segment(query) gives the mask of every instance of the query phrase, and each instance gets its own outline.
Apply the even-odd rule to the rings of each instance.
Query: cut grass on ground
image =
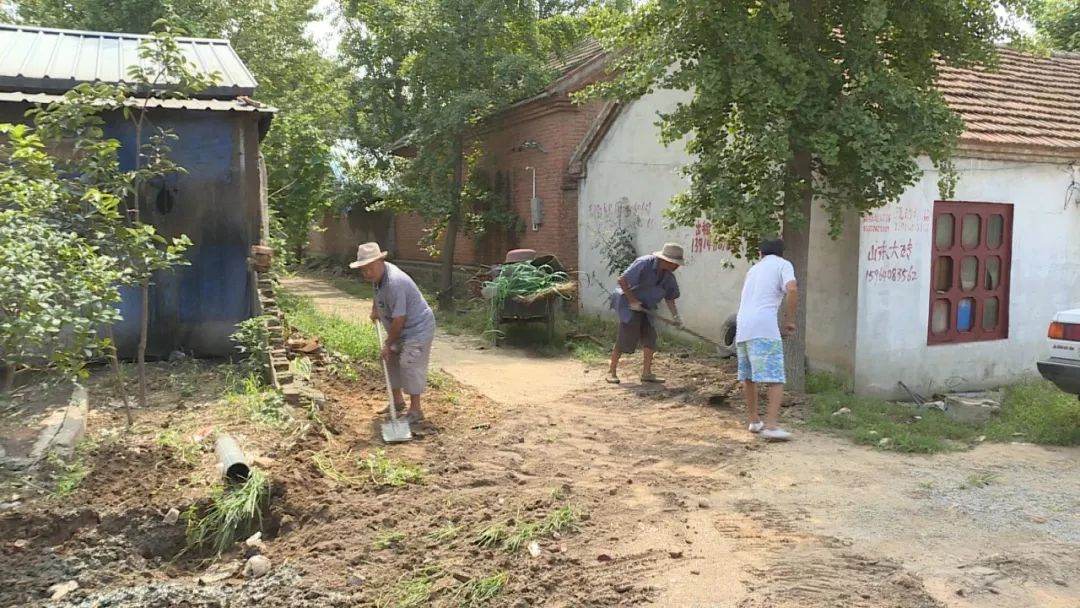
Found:
[[[808,378],[808,392],[813,393],[813,410],[808,422],[811,427],[833,431],[849,437],[859,444],[873,445],[886,450],[916,453],[932,453],[966,449],[984,438],[997,441],[1020,441],[1056,445],[1080,445],[1080,404],[1075,396],[1063,393],[1047,381],[1033,381],[1007,388],[1000,415],[984,425],[971,425],[953,421],[939,410],[919,408],[876,399],[856,397],[845,391],[841,384],[825,377],[815,375]],[[846,407],[851,413],[833,414]]]

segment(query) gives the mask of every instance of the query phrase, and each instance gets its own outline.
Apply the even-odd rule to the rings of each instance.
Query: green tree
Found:
[[[1053,49],[1068,51],[1080,51],[1080,0],[1037,0],[1031,11],[1030,15],[1039,35],[1040,39]]]
[[[413,211],[434,222],[443,236],[439,300],[444,309],[452,306],[452,275],[453,253],[463,214],[462,192],[466,182],[466,154],[470,152],[469,129],[488,116],[542,88],[547,79],[537,32],[536,6],[516,0],[377,0],[349,2],[343,9],[349,31],[343,50],[350,53],[364,73],[357,87],[379,89],[360,98],[361,110],[374,132],[367,142],[382,147],[404,134],[417,153],[398,173],[390,201],[399,209]]]
[[[120,222],[119,198],[93,187],[71,190],[70,181],[59,174],[55,160],[49,156],[41,139],[24,125],[0,124],[0,239],[0,359],[6,368],[4,391],[11,392],[17,373],[44,363],[58,367],[66,373],[79,373],[86,359],[100,350],[97,327],[117,321],[118,288],[124,273],[116,258],[105,253],[89,238],[79,233],[82,228]]]
[[[964,126],[933,86],[939,60],[960,66],[994,63],[994,41],[1009,33],[994,8],[1016,8],[1021,2],[984,0],[749,0],[718,3],[711,0],[651,0],[624,20],[608,14],[602,25],[606,44],[617,50],[612,67],[620,76],[597,91],[629,100],[657,88],[693,91],[693,99],[660,117],[662,139],[669,144],[686,136],[694,161],[685,169],[691,181],[689,189],[673,199],[667,215],[674,224],[688,226],[703,216],[713,223],[713,235],[735,251],[754,247],[761,238],[782,231],[804,297],[799,299],[798,330],[787,348],[788,379],[797,390],[803,386],[805,357],[805,308],[809,243],[807,226],[816,202],[827,217],[835,237],[849,219],[895,200],[922,176],[915,158],[925,154],[942,171],[941,190],[948,198],[956,177],[949,160]]]

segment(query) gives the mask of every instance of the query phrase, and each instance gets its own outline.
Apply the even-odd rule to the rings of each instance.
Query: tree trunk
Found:
[[[438,304],[441,311],[454,311],[453,276],[454,254],[461,213],[460,200],[463,178],[463,160],[462,139],[459,135],[454,142],[454,178],[453,189],[451,193],[451,207],[447,223],[438,291]]]
[[[120,393],[124,408],[128,428],[131,429],[134,423],[133,416],[127,392],[126,380],[118,359],[118,348],[116,344],[112,325],[108,325],[107,336],[111,344],[111,348],[109,353],[110,363],[116,377],[117,386]]]
[[[138,400],[139,398],[139,407],[144,410],[147,406],[147,385],[145,363],[145,357],[148,340],[149,310],[149,276],[142,281],[141,288],[140,335],[137,354],[137,363],[139,387]]]
[[[796,318],[796,332],[785,340],[785,372],[789,390],[801,392],[805,389],[806,367],[806,304],[809,293],[808,273],[810,240],[809,236],[813,199],[811,184],[811,156],[808,151],[796,149],[788,170],[793,178],[786,191],[785,214],[783,233],[785,256],[794,266],[799,294]]]
[[[14,385],[16,373],[16,364],[12,362],[7,362],[5,366],[4,393],[10,395],[14,389]]]

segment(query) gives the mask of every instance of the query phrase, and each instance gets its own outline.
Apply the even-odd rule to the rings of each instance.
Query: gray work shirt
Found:
[[[380,282],[374,285],[376,291],[375,306],[380,319],[388,331],[392,319],[404,316],[406,320],[400,339],[404,341],[427,341],[433,338],[436,324],[434,315],[419,289],[410,276],[391,263],[385,263],[385,271]]]

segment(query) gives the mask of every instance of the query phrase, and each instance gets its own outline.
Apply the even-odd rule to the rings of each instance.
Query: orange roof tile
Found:
[[[999,48],[999,69],[992,71],[980,68],[961,69],[945,66],[940,67],[938,86],[950,107],[960,115],[966,124],[966,130],[961,139],[961,147],[1025,148],[1047,155],[1080,157],[1080,53],[1055,53],[1049,57],[1039,57],[1005,48]]]

